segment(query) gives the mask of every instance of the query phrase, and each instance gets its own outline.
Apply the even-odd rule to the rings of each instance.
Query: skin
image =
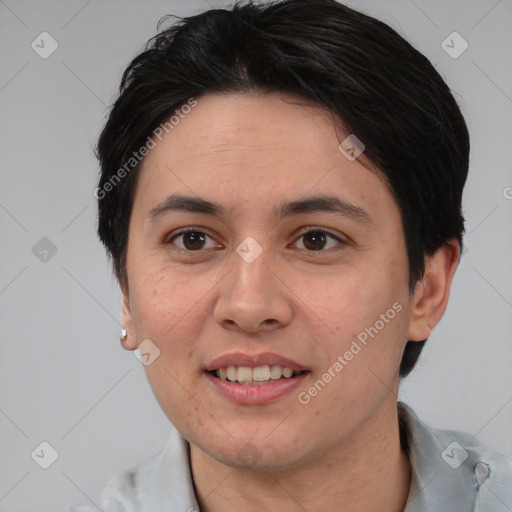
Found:
[[[338,149],[339,143],[348,135],[341,122],[324,109],[286,94],[209,94],[198,98],[198,105],[147,155],[139,178],[130,221],[127,260],[128,287],[123,287],[123,323],[129,334],[123,346],[130,351],[147,338],[160,349],[160,356],[144,368],[157,400],[173,424],[190,443],[192,471],[201,512],[274,510],[289,511],[336,510],[396,512],[405,509],[412,469],[400,447],[397,415],[398,369],[406,341],[426,339],[444,313],[459,254],[459,244],[452,239],[426,260],[427,272],[412,294],[408,291],[408,264],[399,208],[388,189],[383,175],[363,155],[351,162]],[[237,350],[250,353],[275,352],[305,365],[311,372],[299,389],[267,405],[237,405],[220,394],[204,375],[203,367],[216,356]],[[365,210],[372,220],[370,225],[326,211],[296,215],[277,221],[271,211],[278,203],[321,194],[336,195]],[[307,405],[298,402],[297,393],[308,390],[349,348],[360,332],[373,325],[396,302],[403,308]],[[225,217],[185,212],[169,212],[150,221],[147,213],[173,193],[213,200],[228,209]],[[190,251],[190,239],[182,236],[169,241],[173,232],[190,226],[209,235],[199,251]],[[253,237],[264,251],[254,262],[246,263],[235,250],[246,237]],[[313,229],[328,229],[344,243],[328,237],[320,250],[311,250],[311,237],[303,234]],[[251,446],[253,458],[250,465],[242,456]]]

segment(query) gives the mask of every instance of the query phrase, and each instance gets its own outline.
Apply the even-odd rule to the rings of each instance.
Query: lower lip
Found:
[[[219,392],[225,397],[239,404],[251,405],[271,403],[296,389],[304,380],[308,376],[309,372],[304,372],[295,377],[287,379],[283,378],[263,385],[245,385],[220,379],[205,371],[206,376]]]

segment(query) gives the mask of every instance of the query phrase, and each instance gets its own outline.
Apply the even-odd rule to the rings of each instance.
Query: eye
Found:
[[[342,239],[336,236],[328,231],[324,229],[309,229],[309,230],[301,234],[298,240],[303,239],[302,243],[305,249],[309,251],[321,251],[332,248],[334,246],[346,243]],[[336,243],[329,245],[329,244],[329,239],[333,240]]]
[[[214,248],[220,246],[213,240],[214,239],[202,231],[193,229],[189,229],[176,233],[166,239],[165,243],[175,245],[181,250],[190,252],[199,251],[203,249]],[[209,247],[205,247],[206,240],[209,239],[214,243]],[[181,240],[181,245],[178,243],[174,243],[174,240]]]
[[[165,240],[165,244],[170,244],[174,245],[179,249],[186,252],[198,252],[205,249],[211,249],[223,247],[217,243],[213,238],[203,231],[196,229],[187,229],[173,234]],[[309,229],[301,234],[298,240],[303,239],[302,243],[303,247],[298,247],[311,251],[322,252],[338,245],[346,243],[339,237],[324,229]],[[210,246],[206,244],[210,238]]]

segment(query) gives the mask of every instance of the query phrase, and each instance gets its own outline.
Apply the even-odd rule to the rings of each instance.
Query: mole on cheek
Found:
[[[158,285],[163,281],[164,277],[165,276],[160,276],[157,280],[155,284],[154,283],[153,293],[152,291],[153,296],[156,296],[158,291]]]

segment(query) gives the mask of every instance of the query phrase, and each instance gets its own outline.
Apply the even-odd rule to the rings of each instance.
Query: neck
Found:
[[[283,512],[295,512],[307,510],[342,510],[346,512],[359,512],[365,510],[378,510],[384,512],[402,512],[406,505],[411,479],[411,468],[407,455],[402,451],[396,405],[376,415],[359,428],[355,434],[316,459],[284,470],[256,471],[231,467],[219,462],[192,444],[190,448],[191,463],[197,498],[202,512],[234,512],[242,509],[246,512],[254,512],[264,510],[279,510]]]

